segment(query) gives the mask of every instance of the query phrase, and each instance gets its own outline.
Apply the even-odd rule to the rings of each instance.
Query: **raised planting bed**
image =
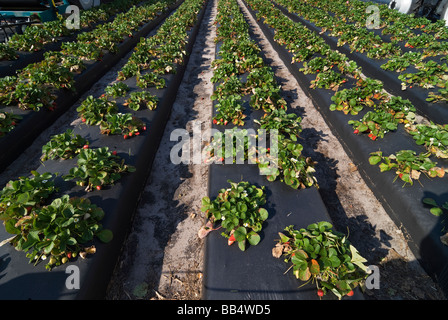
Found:
[[[36,106],[36,112],[28,106],[26,111],[16,106],[5,106],[1,108],[1,112],[18,115],[21,117],[12,128],[12,130],[2,135],[0,139],[0,145],[5,151],[0,157],[0,173],[10,164],[27,148],[28,148],[37,136],[63,114],[98,80],[114,65],[122,58],[140,41],[140,37],[146,36],[152,30],[160,24],[181,2],[165,6],[165,9],[160,12],[154,12],[154,18],[136,29],[132,37],[128,37],[121,42],[117,44],[117,49],[113,52],[105,52],[104,55],[96,60],[88,60],[84,62],[86,68],[77,72],[69,72],[65,75],[67,77],[67,83],[63,83],[61,87],[52,87],[52,85],[39,85],[44,89],[49,86],[49,93],[55,97],[45,96],[48,101],[37,100],[42,106]],[[56,56],[51,53],[49,57],[49,61]],[[71,85],[73,90],[63,87]],[[39,67],[42,62],[35,65]],[[63,67],[59,70],[66,71]],[[54,64],[49,62],[49,66]],[[30,93],[30,99],[33,97]],[[25,97],[25,104],[27,100]]]
[[[439,89],[435,84],[431,85],[435,88],[424,88],[423,81],[434,81],[435,75],[433,71],[436,65],[443,69],[444,63],[438,55],[434,57],[425,55],[424,48],[416,48],[405,45],[406,41],[402,41],[404,44],[392,42],[378,30],[365,30],[380,38],[375,38],[379,44],[372,46],[373,50],[377,50],[377,46],[384,46],[384,57],[370,57],[367,51],[363,52],[359,49],[352,48],[350,41],[343,43],[341,41],[341,34],[336,35],[334,30],[329,31],[324,27],[318,25],[314,22],[300,15],[304,11],[297,9],[295,11],[294,6],[287,8],[287,3],[281,1],[273,2],[283,13],[294,21],[302,24],[314,32],[319,34],[330,46],[333,50],[337,50],[346,55],[350,60],[354,61],[361,67],[363,72],[366,76],[380,80],[384,83],[385,87],[390,94],[400,96],[411,101],[415,106],[418,113],[435,123],[441,124],[445,124],[448,117],[448,106],[445,101],[433,102],[427,101],[430,92],[437,95]],[[395,56],[402,56],[413,52],[422,54],[422,58],[414,62],[410,61],[408,66],[399,72],[385,68],[386,63],[390,63]],[[408,83],[404,79],[400,79],[400,75],[415,75],[420,71],[417,67],[418,63],[422,64],[427,63],[428,75],[424,80]],[[386,54],[387,44],[393,46],[398,50],[396,54]],[[326,10],[322,14],[329,19],[341,19],[329,15]],[[356,29],[364,29],[365,26],[360,27],[357,25],[347,24]],[[359,38],[366,34],[361,32],[355,39],[360,42]],[[441,77],[446,77],[448,75],[446,71],[441,71]],[[439,79],[440,83],[446,83],[446,80]],[[434,64],[434,67],[429,67],[429,63]],[[443,43],[447,40],[436,40]],[[418,67],[422,69],[423,65]],[[367,37],[365,41],[369,41]]]
[[[380,151],[386,156],[393,154],[397,154],[402,150],[412,150],[419,154],[425,153],[428,149],[416,144],[412,137],[405,130],[404,126],[400,126],[396,129],[385,133],[384,138],[368,137],[364,134],[354,134],[353,126],[348,123],[349,120],[359,120],[367,111],[365,106],[352,114],[329,109],[336,102],[332,100],[336,91],[324,88],[310,87],[314,80],[315,76],[300,71],[311,58],[298,62],[292,63],[295,54],[290,53],[286,48],[287,43],[280,45],[274,38],[274,30],[266,20],[267,13],[280,14],[270,1],[246,1],[247,6],[253,17],[257,19],[260,27],[287,67],[307,93],[323,116],[331,129],[340,141],[367,183],[397,225],[403,228],[404,233],[409,236],[409,246],[423,267],[440,285],[446,293],[448,288],[448,249],[442,242],[440,237],[446,232],[443,216],[435,216],[430,213],[430,207],[422,202],[424,198],[434,198],[440,205],[447,201],[448,194],[444,191],[447,185],[446,177],[427,178],[428,172],[420,174],[416,172],[410,173],[406,176],[401,172],[395,173],[397,169],[388,171],[388,166],[383,165],[384,172],[380,172],[378,159],[371,158],[372,153]],[[436,162],[438,167],[446,168],[448,164],[446,159],[432,157],[428,158]],[[338,92],[344,89],[354,88],[352,79],[348,78],[348,82],[344,82]],[[259,9],[263,10],[264,14],[256,16]],[[376,164],[371,166],[370,161]],[[301,24],[297,24],[298,30]],[[351,107],[359,104],[354,103]]]
[[[142,191],[152,168],[152,163],[188,62],[188,58],[191,51],[205,11],[206,1],[186,0],[158,30],[163,30],[161,36],[166,40],[165,32],[170,29],[173,36],[180,36],[184,38],[183,46],[177,49],[182,51],[183,61],[178,64],[174,63],[174,69],[164,74],[158,74],[166,81],[164,87],[149,85],[144,89],[137,85],[137,77],[133,76],[119,82],[125,90],[123,96],[118,97],[115,93],[120,94],[120,90],[105,90],[105,95],[99,98],[88,97],[82,106],[87,106],[92,99],[100,99],[118,107],[114,112],[109,111],[109,115],[132,114],[138,124],[135,128],[129,125],[116,127],[107,125],[112,121],[107,117],[95,125],[87,115],[86,108],[80,106],[78,110],[81,118],[86,119],[86,123],[81,122],[71,129],[73,134],[78,134],[87,146],[78,148],[73,159],[55,159],[45,160],[36,170],[41,173],[59,173],[52,181],[59,190],[41,203],[30,205],[29,212],[45,212],[51,200],[66,196],[87,200],[104,211],[104,217],[100,221],[101,229],[108,231],[81,245],[80,252],[71,239],[64,248],[46,253],[48,257],[44,261],[39,251],[38,259],[30,263],[24,251],[17,251],[9,242],[0,247],[1,264],[0,295],[1,299],[103,299],[126,236]],[[81,158],[86,161],[90,154],[101,150],[107,159],[123,160],[124,164],[134,169],[122,172],[119,177],[101,173],[85,181],[74,168],[82,168]],[[135,92],[142,92],[157,97],[157,104],[150,104],[151,98],[141,101],[140,109],[127,103]],[[71,268],[79,268],[79,287],[72,288],[77,283],[70,272]],[[0,232],[2,240],[13,236],[3,228]],[[106,170],[107,160],[103,159],[101,170]],[[52,236],[39,240],[54,242]],[[91,244],[95,247],[95,254],[91,253]],[[53,150],[54,146],[44,150]],[[47,270],[46,266],[50,267],[51,271]],[[86,254],[85,259],[80,256]]]
[[[299,152],[300,146],[296,141],[300,131],[300,118],[293,114],[285,115],[286,104],[280,96],[274,75],[269,66],[264,64],[257,45],[251,38],[249,27],[236,0],[222,0],[218,2],[216,57],[214,63],[214,104],[212,128],[218,132],[211,140],[206,159],[210,164],[208,192],[209,196],[203,199],[202,205],[207,217],[204,227],[199,231],[200,237],[206,237],[203,288],[203,300],[301,300],[349,298],[347,294],[353,299],[363,299],[356,283],[352,283],[347,287],[340,283],[340,293],[336,288],[336,282],[312,281],[319,272],[326,273],[329,267],[325,248],[318,247],[323,251],[310,256],[293,245],[289,248],[289,241],[280,237],[280,233],[287,235],[286,228],[298,229],[321,226],[331,226],[331,220],[321,198],[315,181],[312,177],[312,161]],[[241,148],[237,147],[245,137],[249,139],[251,129],[254,134],[259,127],[258,120],[266,130],[279,129],[279,142],[288,140],[288,152],[282,142],[278,145],[280,157],[278,174],[262,174],[263,152],[262,139],[258,140],[258,150],[252,153],[249,145],[246,155],[239,160]],[[232,132],[238,137],[229,149],[226,142],[220,155],[219,137]],[[262,117],[268,118],[275,114],[279,117],[271,122],[264,122]],[[307,163],[302,167],[287,164],[291,157],[293,163]],[[237,101],[233,108],[225,108],[227,101]],[[262,94],[263,90],[272,85],[271,92],[266,93],[269,98]],[[275,147],[271,142],[266,150],[270,155]],[[346,264],[336,264],[344,271]],[[302,263],[301,272],[297,266]]]
[[[76,41],[76,35],[93,30],[103,24],[110,22],[116,14],[126,10],[130,8],[134,5],[138,5],[141,1],[137,0],[132,1],[116,0],[113,2],[89,9],[80,11],[80,22],[79,29],[68,29],[65,24],[66,20],[61,16],[61,20],[45,22],[41,25],[33,26],[27,29],[24,34],[18,34],[14,35],[12,41],[7,42],[2,48],[0,55],[0,76],[11,76],[16,74],[16,72],[30,64],[41,61],[44,57],[44,53],[50,51],[59,51],[63,42],[69,42]]]

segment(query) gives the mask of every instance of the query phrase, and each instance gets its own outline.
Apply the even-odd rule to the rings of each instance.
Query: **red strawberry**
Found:
[[[97,190],[101,190],[101,186],[99,185],[97,186],[96,187]]]
[[[224,120],[224,125],[227,125],[228,123],[227,119],[225,122]]]
[[[71,259],[72,257],[72,253],[70,252],[67,253],[67,258]]]
[[[141,129],[144,131],[146,131],[146,126],[145,126]]]
[[[117,155],[117,151],[113,151],[112,153],[113,155]]]
[[[213,119],[213,124],[217,124],[217,120],[215,119]]]
[[[236,240],[233,234],[229,237],[228,242],[228,244],[229,246],[233,244]]]
[[[82,122],[86,122],[86,119],[84,118],[82,118]]]
[[[354,131],[354,134],[358,134],[359,132],[358,128],[357,130],[356,128]]]
[[[325,294],[324,293],[322,289],[318,289],[317,291],[317,295],[320,297],[321,297]]]
[[[133,132],[129,132],[129,136],[132,137],[133,136]]]
[[[138,132],[135,132],[136,137],[137,136],[140,135],[140,132],[136,131]]]
[[[352,290],[346,294],[348,295],[346,296],[353,296],[354,294],[353,290]]]
[[[83,149],[88,149],[89,148],[89,144],[88,146],[87,144],[83,146]]]
[[[125,134],[123,137],[125,139],[127,139],[129,136]]]

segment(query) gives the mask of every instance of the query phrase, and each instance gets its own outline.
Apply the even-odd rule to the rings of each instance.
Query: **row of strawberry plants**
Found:
[[[146,123],[132,113],[141,110],[155,110],[159,102],[158,96],[146,90],[150,88],[161,89],[166,88],[169,75],[175,73],[178,65],[182,65],[186,56],[186,47],[188,43],[190,30],[196,24],[199,12],[203,4],[202,0],[191,3],[184,3],[162,24],[155,35],[147,38],[141,38],[127,62],[117,73],[117,81],[106,88],[104,94],[97,98],[90,96],[85,99],[77,109],[80,117],[85,124],[99,126],[101,133],[107,135],[122,135],[125,140],[146,131]],[[135,84],[139,89],[131,91],[129,86],[124,81],[131,78],[135,79]],[[123,99],[124,103],[120,106],[117,102],[117,98]]]
[[[324,87],[308,91],[319,110],[335,133],[342,140],[344,148],[356,163],[359,171],[373,191],[382,202],[395,223],[405,228],[411,239],[409,245],[413,253],[420,259],[425,270],[442,285],[446,285],[446,278],[442,278],[446,271],[448,254],[443,243],[447,243],[442,218],[429,215],[425,205],[433,206],[431,213],[441,215],[442,209],[435,199],[446,199],[446,194],[442,193],[445,179],[430,179],[435,176],[444,177],[448,169],[437,167],[434,157],[422,147],[416,144],[424,144],[428,133],[428,145],[440,146],[436,139],[442,139],[446,126],[433,126],[438,133],[436,138],[431,126],[416,124],[411,117],[405,125],[391,134],[381,144],[375,137],[375,142],[354,136],[345,122],[344,114],[334,112],[327,106],[332,105],[333,110],[344,101],[340,109],[348,108],[347,117],[352,119],[366,108],[383,104],[383,91],[374,91],[382,88],[382,82],[373,79],[349,77],[347,85],[354,83],[353,87],[337,91],[336,94]],[[303,34],[300,40],[304,43],[298,46],[288,36],[303,27],[303,23],[269,1],[257,0],[246,0],[247,6],[253,16],[257,18],[264,33],[279,54],[285,64],[301,85],[307,86],[313,81],[309,75],[304,74],[305,63],[319,57],[329,61],[329,55],[321,54],[327,50],[315,50],[305,59],[298,61],[294,60],[297,48],[312,48],[311,44],[316,43],[316,34]],[[415,125],[427,132],[410,136],[404,129],[413,130]],[[399,177],[406,185],[418,181],[413,188],[405,188],[394,183]],[[403,111],[410,111],[412,105],[407,102],[403,106]],[[358,86],[364,82],[373,82],[368,86]],[[405,102],[399,97],[394,97],[397,103]],[[442,159],[439,161],[446,165],[446,160]],[[347,67],[353,62],[346,61]],[[366,96],[361,95],[366,88]],[[379,164],[380,170],[373,166]],[[429,178],[421,179],[426,174]],[[309,43],[302,39],[310,39]],[[298,21],[295,25],[291,20]],[[389,152],[389,156],[383,155]],[[412,114],[408,113],[406,118]],[[359,92],[360,96],[355,95]]]
[[[316,79],[311,81],[311,87],[329,89],[335,92],[332,98],[333,103],[328,107],[334,111],[341,111],[345,114],[357,115],[369,108],[360,120],[349,120],[348,123],[353,126],[354,134],[367,134],[371,140],[378,140],[382,138],[389,132],[397,130],[400,124],[415,138],[416,143],[426,146],[427,150],[419,155],[428,159],[433,165],[427,170],[416,160],[414,166],[398,164],[397,176],[406,183],[413,184],[413,178],[418,175],[411,175],[412,168],[417,168],[431,177],[443,177],[445,173],[429,157],[434,154],[437,158],[446,158],[446,125],[416,123],[416,109],[409,100],[404,99],[399,96],[392,96],[385,91],[383,83],[378,80],[363,76],[360,68],[355,62],[348,59],[346,55],[331,49],[320,36],[299,23],[295,23],[269,2],[264,5],[260,7],[258,15],[265,18],[265,22],[276,30],[275,39],[279,44],[284,45],[292,53],[294,63],[303,63],[300,71],[306,74],[317,74]],[[346,87],[353,83],[352,87]]]
[[[427,57],[444,56],[448,51],[448,42],[441,40],[445,37],[440,33],[432,34],[428,31],[439,28],[428,26],[425,33],[417,34],[410,31],[400,38],[396,35],[391,36],[391,42],[380,36],[376,33],[365,28],[365,22],[368,18],[366,12],[367,4],[360,1],[332,1],[318,0],[320,1],[294,2],[277,1],[290,9],[289,10],[310,21],[320,28],[330,36],[338,38],[338,47],[348,44],[351,50],[367,54],[368,58],[384,62],[380,68],[401,73],[396,77],[402,82],[402,90],[416,86],[426,89],[438,88],[438,91],[428,91],[427,102],[446,102],[447,73],[448,69],[445,63],[440,63]],[[382,35],[389,35],[393,33],[390,20],[386,19],[382,26]],[[380,13],[386,16],[392,9],[382,6]],[[417,72],[403,73],[409,66],[413,66]],[[409,51],[403,52],[401,42],[404,42]],[[392,26],[396,27],[399,23],[394,22]],[[363,12],[357,15],[356,12]],[[444,26],[441,30],[447,29]]]
[[[133,6],[127,12],[118,14],[114,20],[101,26],[94,30],[77,35],[79,40],[71,43],[64,43],[62,51],[46,52],[42,61],[28,65],[14,76],[7,76],[0,79],[0,104],[6,106],[17,107],[22,110],[37,111],[46,107],[51,111],[57,107],[55,101],[58,96],[58,91],[65,90],[66,92],[75,91],[75,79],[87,69],[89,65],[95,61],[99,61],[106,52],[115,52],[118,43],[123,42],[126,37],[130,36],[145,23],[153,20],[162,12],[167,10],[169,1],[163,1],[154,3],[150,2],[139,7]],[[17,115],[13,117],[14,111],[4,111],[5,117],[1,120],[0,131],[2,136],[14,129],[15,125],[18,125],[21,117]],[[111,37],[104,41],[105,32],[109,33]],[[15,118],[13,122],[9,121],[11,117]]]
[[[230,122],[237,126],[243,126],[245,117],[243,105],[245,97],[249,98],[249,104],[253,110],[260,110],[265,114],[259,119],[254,120],[261,130],[278,130],[278,146],[269,151],[278,153],[278,167],[265,177],[271,182],[279,178],[294,189],[310,187],[316,184],[316,180],[313,176],[313,161],[302,154],[303,146],[297,143],[301,128],[300,124],[301,118],[292,113],[287,113],[286,101],[280,95],[281,88],[275,79],[274,73],[270,67],[265,64],[260,54],[260,49],[250,36],[248,25],[241,13],[228,22],[229,13],[225,13],[217,16],[216,22],[219,26],[216,40],[219,44],[219,58],[213,61],[214,74],[211,81],[215,84],[215,91],[211,98],[215,101],[216,114],[213,119],[214,124],[225,125]],[[224,137],[218,134],[213,139],[209,147],[210,156],[216,160],[224,156],[234,155],[238,153],[234,146],[228,150],[219,148]],[[244,146],[249,149],[244,160],[255,157],[260,170],[268,170],[267,164],[271,158],[269,154],[264,154],[259,149],[259,154],[253,154],[249,148],[249,140],[245,139]],[[247,76],[245,81],[243,76]]]
[[[242,160],[257,164],[260,170],[267,169],[267,159],[271,160],[270,155],[274,150],[273,144],[265,150],[253,150],[250,145],[247,130],[237,127],[245,127],[245,115],[243,106],[247,100],[252,109],[264,113],[259,119],[253,119],[260,129],[269,131],[278,129],[278,166],[275,173],[267,175],[268,182],[282,181],[294,189],[317,187],[317,182],[314,176],[314,162],[302,154],[303,145],[297,143],[301,130],[301,118],[295,114],[287,112],[287,103],[281,96],[281,90],[270,67],[263,62],[260,49],[249,33],[249,26],[235,0],[219,0],[218,5],[218,12],[215,22],[217,26],[217,35],[215,39],[218,48],[217,57],[213,62],[214,74],[211,81],[215,84],[212,100],[216,100],[213,122],[216,126],[225,126],[229,123],[236,125],[230,130],[235,139],[230,147],[223,145],[224,135],[221,131],[214,135],[208,149],[211,158],[218,166],[226,158],[237,158],[243,146],[245,152]],[[361,283],[366,274],[364,264],[365,260],[356,261],[357,251],[343,235],[333,230],[329,222],[320,222],[308,226],[307,229],[295,230],[293,225],[286,228],[287,236],[280,232],[281,239],[275,247],[275,259],[284,255],[285,262],[292,263],[291,267],[296,278],[306,282],[316,282],[319,297],[329,290],[341,299],[345,295],[351,296],[355,287]],[[236,183],[229,180],[230,188],[220,190],[214,201],[207,197],[202,198],[202,211],[206,212],[207,224],[199,230],[200,237],[204,237],[218,225],[225,230],[221,233],[231,246],[235,241],[242,252],[246,250],[247,242],[251,245],[257,245],[261,239],[259,233],[270,214],[264,207],[266,203],[266,186],[258,187],[246,181]],[[333,248],[337,248],[340,255],[334,255]],[[334,239],[334,243],[328,239]]]
[[[44,173],[32,172],[32,177],[23,177],[9,182],[0,194],[0,219],[4,221],[6,232],[15,235],[3,241],[1,245],[12,244],[16,250],[26,252],[30,262],[37,264],[45,261],[47,270],[96,252],[96,246],[91,244],[95,237],[104,242],[109,242],[114,237],[113,230],[103,228],[101,221],[105,216],[103,209],[88,199],[95,199],[95,195],[101,197],[101,193],[114,188],[124,175],[139,170],[138,175],[143,175],[147,168],[135,167],[125,162],[126,149],[129,149],[130,162],[135,162],[135,157],[140,157],[139,152],[145,152],[126,139],[120,145],[108,134],[122,134],[127,131],[125,138],[129,136],[137,136],[146,129],[147,124],[130,113],[120,113],[118,109],[122,106],[114,98],[123,98],[123,105],[132,108],[134,113],[149,114],[155,112],[158,102],[157,100],[152,107],[144,108],[141,98],[146,99],[153,88],[160,89],[160,95],[172,94],[176,83],[159,86],[148,82],[142,87],[143,91],[137,90],[140,74],[127,79],[127,83],[119,81],[107,87],[104,95],[97,99],[90,96],[78,107],[79,115],[83,120],[76,130],[69,129],[52,137],[42,148],[41,160],[42,164],[40,170],[51,170]],[[186,0],[159,28],[155,37],[167,34],[166,30],[177,31],[169,33],[170,38],[164,38],[168,43],[189,34],[193,26],[197,26],[199,13],[204,6],[204,0]],[[51,171],[55,161],[64,166],[65,173],[61,177],[64,184],[55,180],[58,174]],[[131,124],[122,122],[115,127],[112,118],[125,118],[131,117],[141,131],[131,129]],[[189,49],[184,46],[191,40],[187,36],[179,50],[186,56]],[[92,131],[94,125],[99,125],[99,132]],[[149,131],[148,135],[158,135],[157,131]],[[118,149],[124,152],[123,157],[116,153]],[[149,139],[140,137],[139,144]],[[172,73],[178,69],[180,63],[175,65]],[[68,196],[75,191],[77,197]],[[114,148],[104,147],[114,143]],[[139,107],[132,107],[130,100]],[[54,199],[61,192],[66,194]],[[102,147],[91,147],[94,143]],[[166,109],[166,102],[161,108]],[[72,187],[74,181],[77,186]]]
[[[79,30],[67,28],[66,21],[64,17],[58,14],[57,16],[58,20],[45,22],[41,24],[28,26],[22,34],[15,33],[7,42],[0,45],[0,61],[5,60],[15,60],[19,58],[17,52],[35,52],[43,50],[47,44],[59,41],[61,38],[75,35]],[[97,24],[104,23],[117,14],[127,10],[141,2],[140,0],[124,1],[126,0],[116,0],[111,3],[104,3],[97,7],[80,11],[79,24],[81,30],[93,28]]]

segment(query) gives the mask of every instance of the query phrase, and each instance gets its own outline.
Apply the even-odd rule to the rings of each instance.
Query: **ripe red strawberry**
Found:
[[[86,122],[86,119],[84,118],[82,118],[82,122]]]
[[[357,130],[356,128],[354,131],[354,134],[358,134],[359,132],[358,128]]]
[[[133,136],[133,132],[129,132],[129,136],[132,137]]]
[[[70,252],[67,253],[67,258],[71,259],[72,257],[72,253]]]
[[[227,125],[228,123],[227,119],[225,122],[224,120],[224,125]]]
[[[229,237],[228,242],[228,244],[229,246],[233,244],[236,240],[233,234]]]
[[[372,140],[376,140],[377,138],[378,137],[372,134],[371,138]]]
[[[101,186],[99,185],[97,186],[96,187],[97,190],[101,190]]]
[[[346,296],[353,296],[354,294],[353,290],[352,290],[346,294],[348,295]]]
[[[322,289],[318,289],[317,291],[317,295],[320,297],[321,297],[325,294],[324,293]]]
[[[89,144],[88,146],[87,144],[83,146],[83,149],[88,149],[89,148]]]
[[[112,153],[113,155],[117,155],[117,151],[113,151]]]
[[[215,119],[213,119],[213,124],[217,124],[217,120]]]
[[[125,139],[127,139],[129,136],[125,134],[123,137]]]
[[[141,129],[144,131],[146,131],[146,126],[145,126]]]
[[[136,137],[137,136],[140,135],[140,132],[136,131],[138,132],[135,132]]]

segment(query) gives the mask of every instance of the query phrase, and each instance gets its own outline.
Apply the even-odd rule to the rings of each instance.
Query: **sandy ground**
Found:
[[[170,133],[175,129],[188,129],[191,133],[193,121],[201,121],[203,131],[210,127],[212,106],[210,98],[213,88],[210,80],[213,73],[210,66],[215,54],[214,42],[215,30],[213,23],[216,13],[216,0],[210,0],[206,13],[169,121],[154,163],[154,167],[144,192],[133,222],[133,227],[125,244],[106,298],[111,300],[159,299],[196,300],[201,298],[202,281],[203,241],[197,238],[197,232],[205,220],[200,211],[201,198],[207,195],[208,166],[204,164],[175,165],[170,162],[170,151],[177,141],[170,141]],[[316,176],[319,182],[321,194],[336,228],[344,232],[349,231],[351,241],[370,264],[380,266],[380,290],[367,290],[366,299],[444,299],[434,282],[423,272],[407,246],[405,235],[391,220],[365,183],[338,141],[333,135],[323,119],[271,47],[248,13],[244,11],[265,54],[266,61],[271,64],[283,89],[283,93],[292,110],[302,116],[304,153],[318,162]],[[40,148],[54,134],[59,133],[61,129],[77,124],[76,106],[37,139],[35,144],[26,151],[0,178],[0,183],[4,186],[6,177],[25,175],[39,164]],[[91,94],[101,94],[106,86],[115,80],[117,70],[126,62],[126,57],[97,83],[78,103]]]

